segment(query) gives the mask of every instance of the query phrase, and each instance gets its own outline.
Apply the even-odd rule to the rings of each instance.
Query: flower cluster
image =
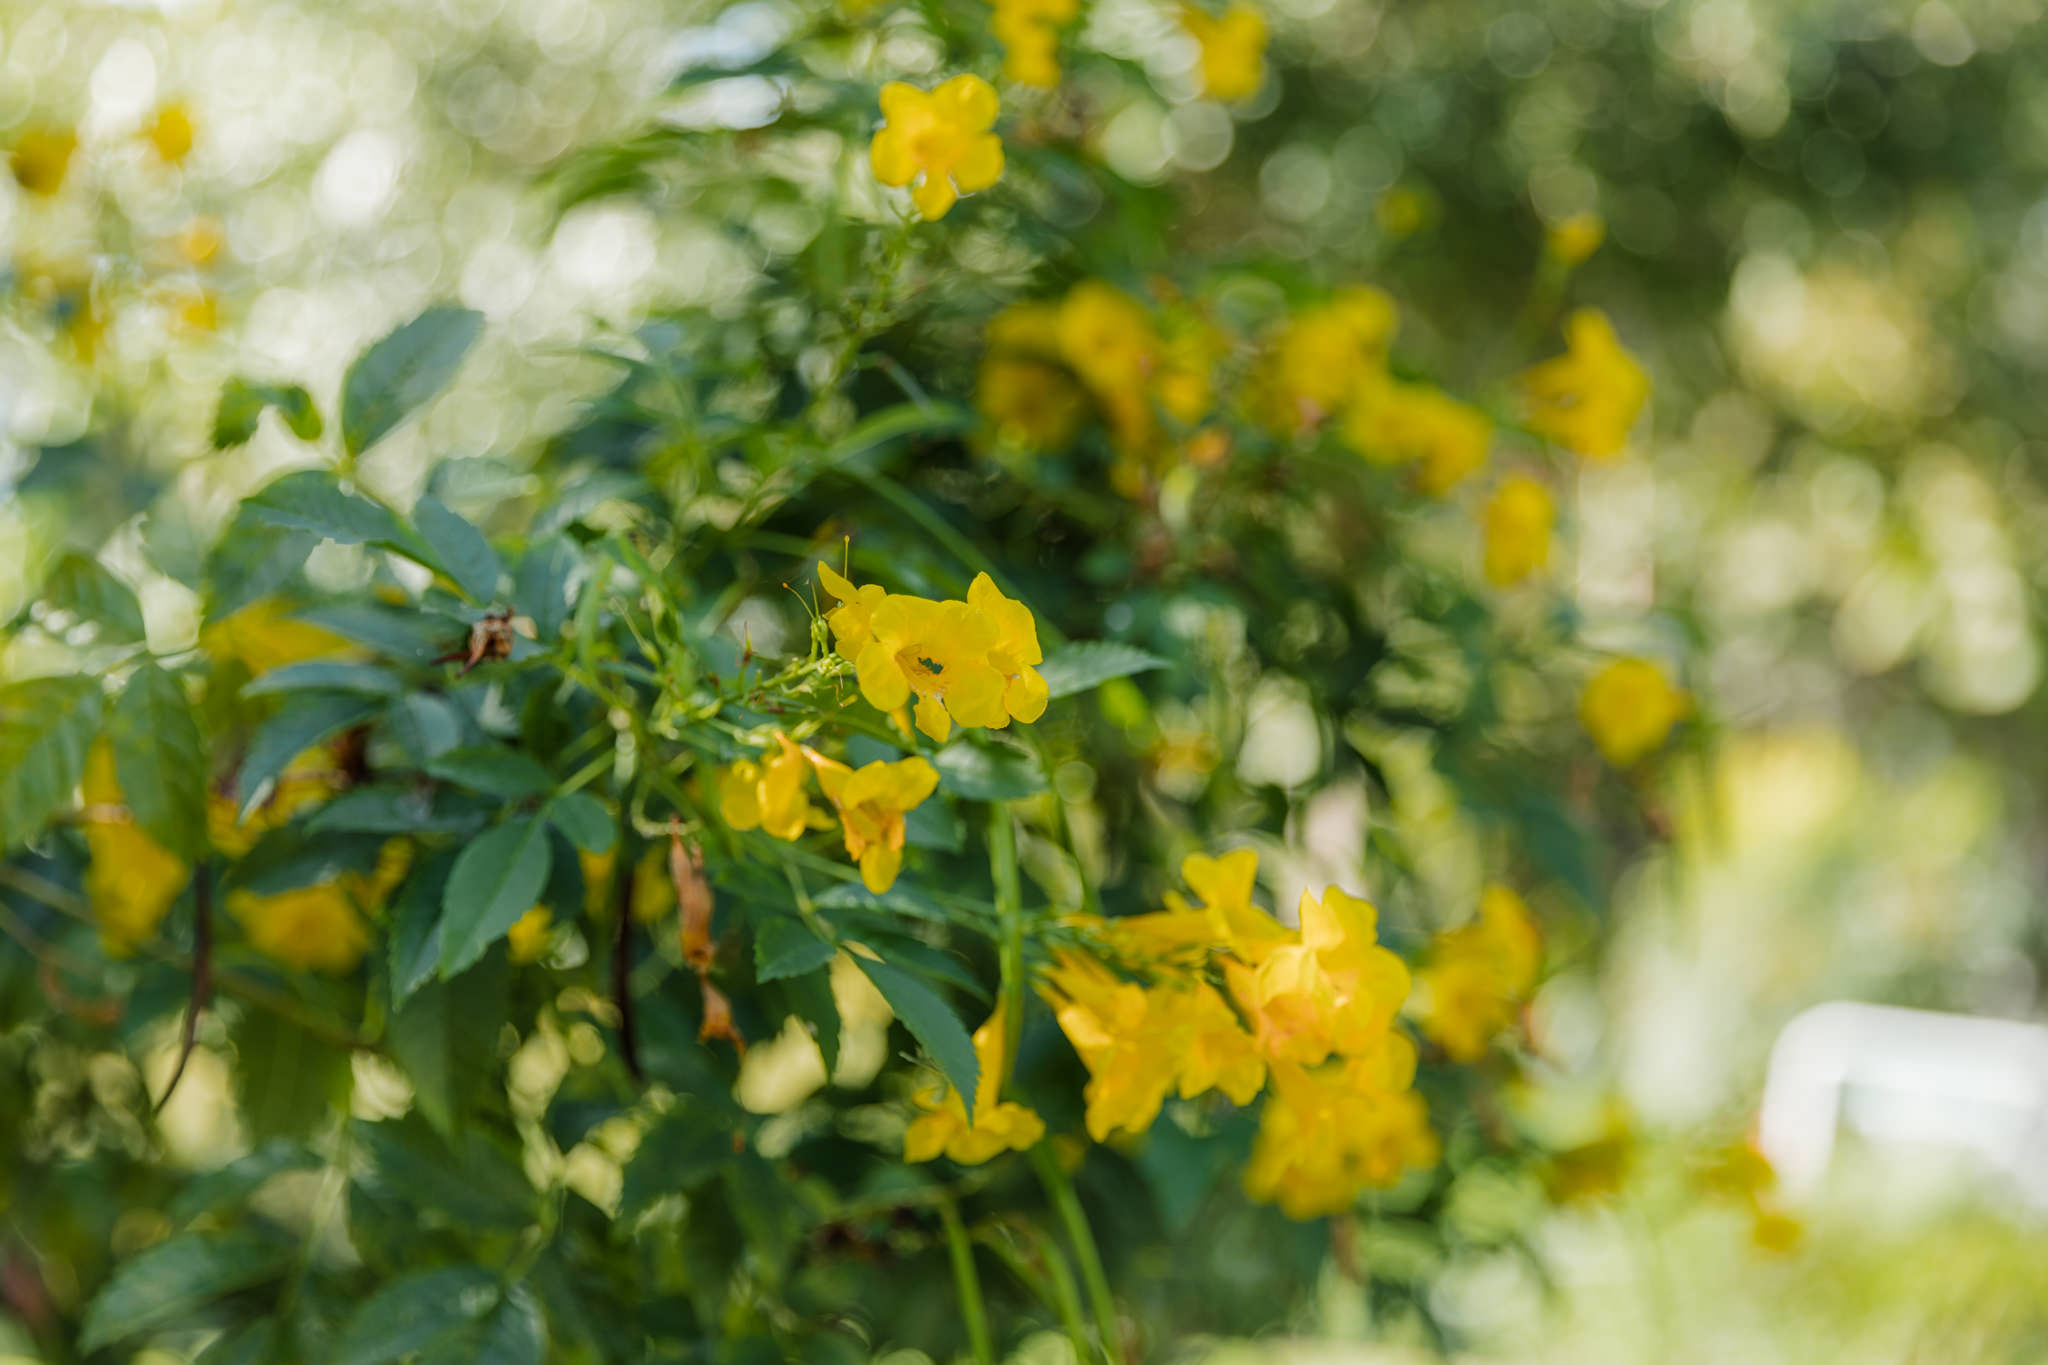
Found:
[[[1590,680],[1581,696],[1580,714],[1583,725],[1607,761],[1618,768],[1629,768],[1662,746],[1674,725],[1686,715],[1691,706],[1686,692],[1673,684],[1661,666],[1651,660],[1626,656],[1608,663]]]
[[[953,725],[1001,729],[1011,721],[1036,722],[1048,705],[1048,687],[1036,667],[1043,659],[1032,614],[1024,603],[1005,597],[986,573],[975,576],[965,600],[937,600],[889,592],[873,584],[858,587],[823,563],[819,573],[827,592],[840,603],[825,614],[839,654],[854,664],[861,693],[875,708],[894,715],[911,703],[917,729],[939,743],[948,739]]]
[[[1219,17],[1191,4],[1181,9],[1181,22],[1198,44],[1203,96],[1224,103],[1239,103],[1253,98],[1264,84],[1268,27],[1262,13],[1247,4],[1234,3]]]
[[[1030,1149],[1045,1135],[1043,1120],[1026,1105],[1000,1099],[999,1093],[1005,1047],[1000,1015],[989,1018],[972,1036],[980,1080],[971,1118],[960,1095],[944,1080],[934,1075],[913,1100],[919,1112],[904,1134],[904,1159],[914,1164],[944,1156],[962,1164],[986,1162],[1005,1151]]]
[[[1625,450],[1629,432],[1648,399],[1650,387],[1647,375],[1620,344],[1610,321],[1596,309],[1580,309],[1566,320],[1567,353],[1525,370],[1520,379],[1529,428],[1586,458],[1600,460],[1615,458]]]
[[[1149,985],[1123,980],[1091,956],[1064,952],[1044,975],[1040,988],[1090,1075],[1084,1094],[1087,1130],[1098,1141],[1148,1130],[1170,1093],[1190,1099],[1215,1089],[1240,1106],[1269,1089],[1261,1121],[1260,1152],[1246,1173],[1247,1191],[1302,1217],[1346,1205],[1368,1186],[1390,1184],[1406,1170],[1434,1162],[1435,1146],[1421,1101],[1409,1091],[1415,1051],[1393,1024],[1411,983],[1404,963],[1377,942],[1376,911],[1336,887],[1300,898],[1298,928],[1285,926],[1252,902],[1258,856],[1242,849],[1220,857],[1190,856],[1181,870],[1197,901],[1171,895],[1168,910],[1089,926],[1122,956],[1150,961],[1157,975]],[[1318,1152],[1296,1151],[1301,1135],[1316,1135]],[[1211,982],[1210,968],[1220,971],[1223,990]]]
[[[1512,1026],[1516,1012],[1535,982],[1541,955],[1540,935],[1524,902],[1512,889],[1497,884],[1484,887],[1475,921],[1437,937],[1418,976],[1421,1028],[1454,1062],[1471,1063],[1485,1056],[1494,1038]]]
[[[898,761],[874,761],[856,769],[795,743],[785,732],[774,735],[775,752],[761,761],[741,759],[722,770],[716,782],[722,818],[735,830],[761,829],[777,838],[792,842],[808,830],[830,825],[811,805],[804,784],[807,770],[816,772],[819,786],[839,817],[846,850],[859,866],[863,882],[876,895],[889,889],[899,872],[906,835],[905,817],[936,790],[939,774],[925,758],[914,756]]]
[[[942,219],[962,195],[990,188],[1003,174],[1004,156],[1000,139],[991,131],[1000,106],[995,91],[982,78],[964,73],[927,92],[902,82],[890,82],[882,88],[879,98],[885,125],[874,135],[870,149],[871,166],[879,182],[896,188],[915,184],[911,197],[926,220]]]
[[[992,31],[1004,47],[1003,79],[1017,84],[1050,89],[1059,83],[1061,72],[1058,60],[1059,28],[1072,21],[1078,12],[1080,0],[990,0],[994,8]]]
[[[1482,513],[1484,572],[1489,581],[1501,587],[1521,582],[1544,570],[1549,560],[1551,535],[1556,515],[1555,501],[1548,487],[1530,475],[1516,473],[1501,478]]]

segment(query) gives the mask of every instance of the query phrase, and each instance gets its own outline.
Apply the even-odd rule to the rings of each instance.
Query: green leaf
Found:
[[[341,425],[345,450],[357,455],[387,434],[444,389],[481,331],[483,316],[473,310],[437,304],[376,342],[356,359],[344,378],[341,401]]]
[[[176,676],[147,660],[132,673],[109,718],[108,732],[123,797],[136,822],[166,849],[191,861],[206,847],[206,794],[207,758],[186,690]]]
[[[277,590],[301,570],[309,553],[321,540],[314,532],[282,529],[265,523],[256,509],[245,503],[236,513],[224,535],[208,557],[205,573],[207,622],[217,621]]]
[[[286,474],[252,495],[244,504],[257,524],[284,530],[308,532],[340,544],[370,543],[401,546],[409,541],[403,526],[389,509],[357,493],[346,491],[330,471],[308,468]]]
[[[68,806],[83,774],[87,753],[101,726],[103,704],[99,681],[93,677],[47,677],[0,687],[0,850],[11,849],[38,835],[56,812]]]
[[[251,1010],[238,1021],[232,1033],[237,1059],[234,1075],[239,1103],[248,1131],[258,1140],[274,1137],[304,1137],[323,1124],[331,1114],[346,1114],[354,1076],[349,1051],[316,1037],[298,1024],[266,1012]]]
[[[722,1117],[687,1099],[655,1121],[626,1164],[622,1177],[619,1218],[629,1221],[669,1193],[689,1193],[716,1175],[733,1157],[732,1130]]]
[[[273,1319],[259,1319],[223,1335],[211,1344],[194,1360],[193,1365],[272,1365],[281,1358],[276,1350],[279,1324]]]
[[[573,606],[573,598],[583,566],[582,556],[573,543],[560,534],[540,538],[530,546],[520,561],[514,584],[514,602],[519,611],[533,621],[536,636],[543,643],[553,641],[559,634]]]
[[[1169,661],[1130,645],[1112,641],[1085,641],[1060,646],[1040,664],[1038,671],[1045,680],[1050,698],[1059,698],[1088,690],[1112,679],[1169,666]]]
[[[310,690],[388,698],[396,698],[405,692],[405,680],[393,671],[374,665],[321,659],[280,666],[261,674],[242,689],[243,696],[259,696]]]
[[[342,694],[315,693],[294,701],[292,706],[276,715],[255,733],[237,778],[237,796],[241,816],[245,819],[259,801],[266,783],[276,778],[295,757],[341,731],[370,720],[380,708],[374,700]]]
[[[240,445],[252,439],[258,428],[260,417],[266,408],[276,408],[289,429],[303,441],[318,440],[324,428],[321,416],[311,397],[303,387],[295,384],[262,384],[233,376],[223,387],[212,430],[212,444],[220,450]]]
[[[166,1215],[175,1223],[186,1223],[212,1211],[243,1203],[271,1179],[281,1174],[318,1169],[322,1161],[299,1142],[276,1138],[224,1166],[192,1177],[166,1207]]]
[[[820,967],[809,972],[785,978],[782,988],[787,1004],[795,1015],[810,1026],[828,1073],[836,1067],[840,1049],[842,1022],[834,992],[829,967]]]
[[[453,1365],[543,1365],[549,1347],[546,1323],[537,1299],[524,1284],[515,1284],[506,1291],[498,1307],[481,1326],[473,1354],[449,1358]]]
[[[393,1013],[386,1039],[393,1057],[411,1080],[419,1112],[442,1134],[453,1134],[461,1124],[470,1098],[491,1071],[495,1039],[491,1030],[477,1027],[478,1021],[506,1017],[509,974],[506,959],[501,955],[487,958],[451,981],[426,981]]]
[[[938,751],[931,760],[942,776],[944,790],[951,795],[979,801],[1004,801],[1032,796],[1046,789],[1046,780],[1036,760],[1025,754],[983,747],[964,737]]]
[[[347,601],[312,607],[295,613],[296,618],[365,645],[394,658],[409,662],[426,663],[461,647],[467,641],[468,625],[456,619],[418,608],[406,608],[373,601]]]
[[[449,509],[434,496],[422,496],[414,507],[413,520],[436,565],[472,601],[484,605],[495,600],[502,565],[496,552],[476,527]]]
[[[141,642],[146,636],[146,627],[140,603],[133,589],[90,555],[74,551],[60,555],[43,584],[42,597],[49,607],[70,613],[99,626],[107,638],[128,642]]]
[[[860,421],[829,449],[827,462],[836,464],[887,446],[913,435],[934,436],[971,430],[980,420],[972,410],[954,405],[903,403],[880,411]]]
[[[385,714],[384,727],[406,754],[416,762],[422,762],[457,748],[465,735],[464,717],[454,705],[442,697],[421,693],[412,693],[402,699]]]
[[[454,856],[446,852],[434,854],[408,877],[395,899],[389,953],[389,971],[393,1008],[401,1008],[410,996],[434,977],[439,964],[441,937],[441,908]]]
[[[212,1236],[187,1233],[156,1244],[120,1266],[87,1307],[78,1346],[87,1354],[132,1336],[167,1326],[211,1301],[281,1275],[290,1263],[288,1249],[247,1232]]]
[[[610,849],[616,840],[617,824],[603,803],[587,792],[579,791],[555,796],[542,812],[577,848],[587,853],[600,854]]]
[[[818,969],[831,961],[837,952],[836,946],[819,935],[815,928],[802,917],[785,914],[768,914],[756,923],[755,948],[757,980],[765,982],[798,975]]]
[[[518,1231],[530,1228],[536,1215],[534,1191],[518,1161],[517,1149],[485,1132],[482,1125],[470,1125],[453,1141],[444,1139],[419,1115],[409,1115],[401,1120],[355,1123],[353,1130],[372,1167],[371,1182],[412,1206],[446,1215],[469,1238],[484,1230]]]
[[[854,961],[871,980],[895,1014],[936,1063],[972,1114],[980,1068],[970,1035],[949,1006],[919,978],[889,963],[854,955]]]
[[[455,1266],[409,1274],[386,1284],[361,1303],[339,1335],[328,1358],[329,1365],[386,1365],[426,1348],[438,1338],[465,1330],[496,1306],[499,1297],[494,1275],[477,1266]]]
[[[424,788],[392,783],[375,783],[351,789],[329,801],[310,817],[306,826],[311,833],[362,833],[392,835],[464,830],[482,822],[478,818],[457,813],[437,811],[431,792]]]
[[[463,849],[451,871],[443,900],[440,974],[444,979],[453,976],[474,962],[539,900],[552,862],[544,821],[523,817],[491,829]]]
[[[470,790],[512,801],[534,797],[550,792],[555,780],[540,763],[526,754],[509,748],[485,745],[455,749],[426,760],[424,770],[431,776]]]

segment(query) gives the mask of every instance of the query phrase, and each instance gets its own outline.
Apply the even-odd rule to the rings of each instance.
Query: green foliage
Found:
[[[483,317],[472,310],[436,305],[407,322],[367,349],[351,366],[342,384],[341,427],[344,450],[355,456],[376,443],[445,389],[482,330]]]
[[[225,448],[243,445],[255,436],[261,416],[266,409],[276,409],[290,431],[304,441],[317,441],[324,432],[324,424],[320,413],[306,389],[296,384],[277,385],[256,383],[238,377],[229,380],[222,390],[212,430],[212,442],[216,447]]]

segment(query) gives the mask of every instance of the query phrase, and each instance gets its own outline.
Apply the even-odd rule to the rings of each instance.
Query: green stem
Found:
[[[1084,1320],[1078,1287],[1063,1255],[1040,1229],[1029,1227],[1038,1263],[1043,1266],[1044,1274],[1011,1239],[1015,1229],[1005,1228],[985,1230],[976,1239],[997,1256],[1041,1303],[1055,1311],[1076,1352],[1076,1362],[1086,1362],[1096,1353]]]
[[[1015,828],[1007,804],[997,802],[990,805],[988,844],[999,936],[1000,990],[998,1008],[1002,1031],[1003,1047],[999,1075],[981,1082],[994,1087],[989,1094],[998,1099],[1012,1072],[1022,1027],[1024,1006],[1024,930]]]
[[[956,1287],[971,1348],[978,1365],[995,1365],[995,1355],[978,1273],[973,1263],[972,1246],[954,1201],[947,1199],[937,1205],[945,1229]]]
[[[1095,1315],[1102,1352],[1111,1365],[1123,1365],[1122,1343],[1114,1304],[1097,1247],[1076,1192],[1048,1142],[1041,1142],[1031,1150],[1033,1164],[1066,1231]]]

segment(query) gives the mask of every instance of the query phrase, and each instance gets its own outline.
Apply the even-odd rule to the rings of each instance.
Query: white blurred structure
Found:
[[[1942,1148],[1972,1157],[2011,1183],[2021,1198],[2034,1207],[2048,1207],[2048,1027],[2011,1021],[1846,1002],[1833,1002],[1811,1008],[1784,1027],[1772,1051],[1757,1138],[1787,1197],[1800,1200],[1817,1193],[1827,1172],[1839,1132],[1845,1128],[1874,1144]]]

